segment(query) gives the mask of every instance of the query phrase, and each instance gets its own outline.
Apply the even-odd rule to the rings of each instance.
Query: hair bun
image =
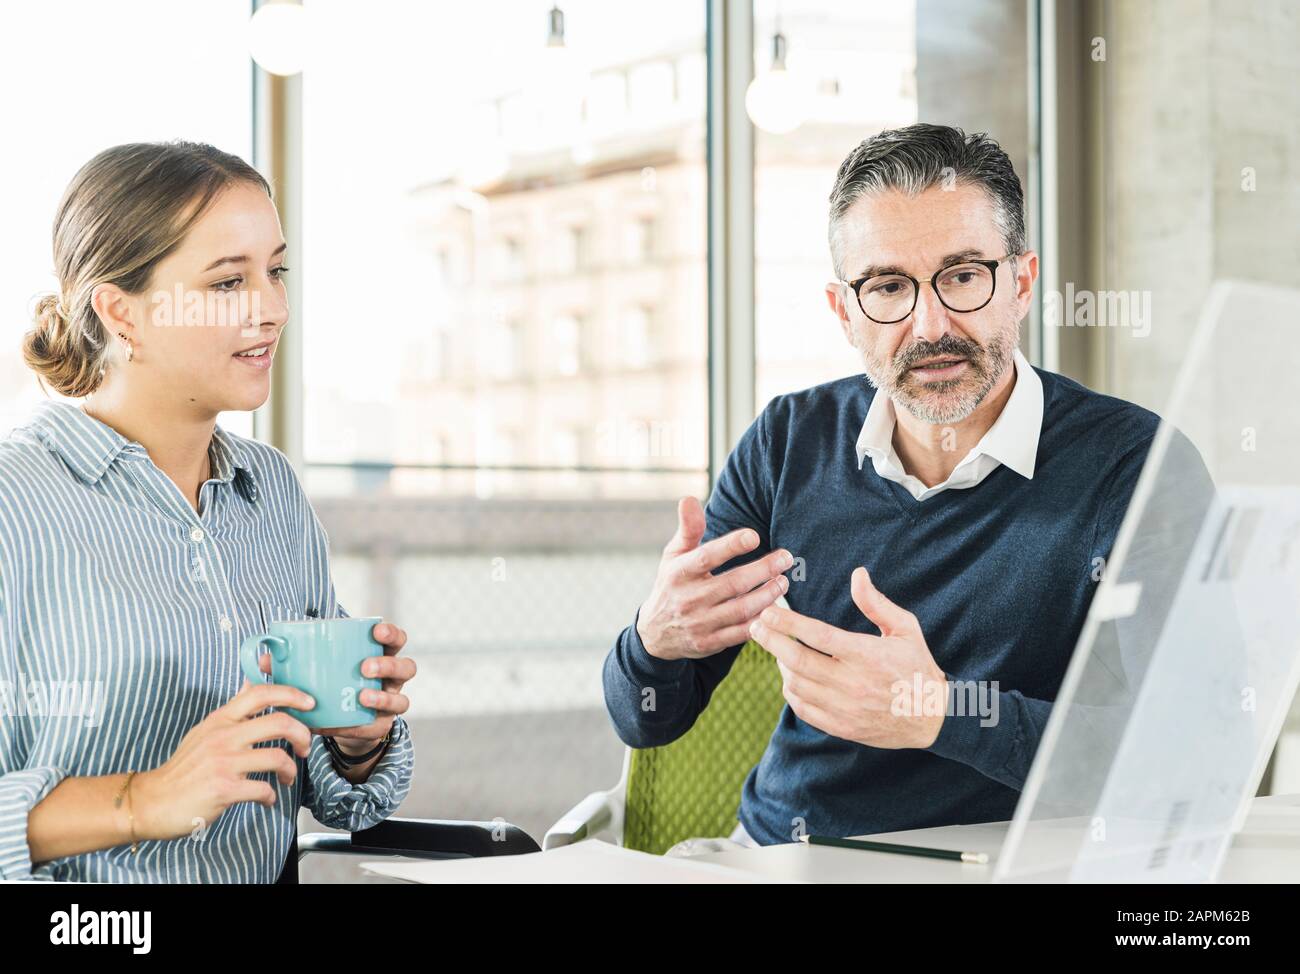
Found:
[[[60,295],[56,293],[48,293],[39,297],[33,312],[33,326],[24,337],[22,353],[26,364],[35,371],[42,380],[64,395],[78,397],[88,395],[98,383],[98,373],[86,350],[82,349]]]
[[[61,297],[55,293],[49,293],[42,296],[38,301],[35,308],[33,318],[33,325],[38,337],[44,338],[48,341],[69,325],[69,319],[62,305]]]

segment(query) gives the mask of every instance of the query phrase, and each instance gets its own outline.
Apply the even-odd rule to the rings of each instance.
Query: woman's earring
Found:
[[[119,338],[123,339],[126,345],[126,359],[129,364],[133,360],[134,348],[133,343],[128,339],[126,337],[124,333],[119,333]]]

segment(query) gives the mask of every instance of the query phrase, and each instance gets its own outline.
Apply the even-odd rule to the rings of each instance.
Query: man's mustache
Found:
[[[945,335],[939,342],[913,345],[894,359],[897,376],[901,379],[917,364],[924,360],[948,356],[966,358],[974,369],[978,370],[982,363],[984,354],[984,348],[973,341],[964,341]]]

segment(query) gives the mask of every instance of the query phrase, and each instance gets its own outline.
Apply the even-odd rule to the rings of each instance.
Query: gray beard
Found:
[[[929,384],[918,393],[897,381],[895,367],[877,368],[866,353],[859,349],[866,367],[866,377],[871,385],[883,392],[920,421],[933,425],[950,425],[962,422],[979,406],[1011,363],[1018,336],[1018,321],[994,336],[977,357],[968,358],[968,366],[977,373],[978,383],[954,399],[946,394],[970,382],[969,376]]]

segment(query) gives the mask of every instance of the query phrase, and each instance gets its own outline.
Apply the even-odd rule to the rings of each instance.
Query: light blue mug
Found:
[[[271,682],[291,686],[309,694],[315,701],[314,709],[302,713],[289,707],[282,710],[312,728],[350,727],[367,725],[376,719],[375,711],[359,704],[362,689],[381,690],[381,679],[362,677],[360,664],[366,658],[384,655],[383,647],[373,638],[372,629],[383,620],[378,617],[357,618],[314,619],[271,622],[267,633],[251,635],[244,640],[240,650],[240,663],[245,676],[254,684],[266,681],[257,664],[262,647],[266,646],[271,659]]]

